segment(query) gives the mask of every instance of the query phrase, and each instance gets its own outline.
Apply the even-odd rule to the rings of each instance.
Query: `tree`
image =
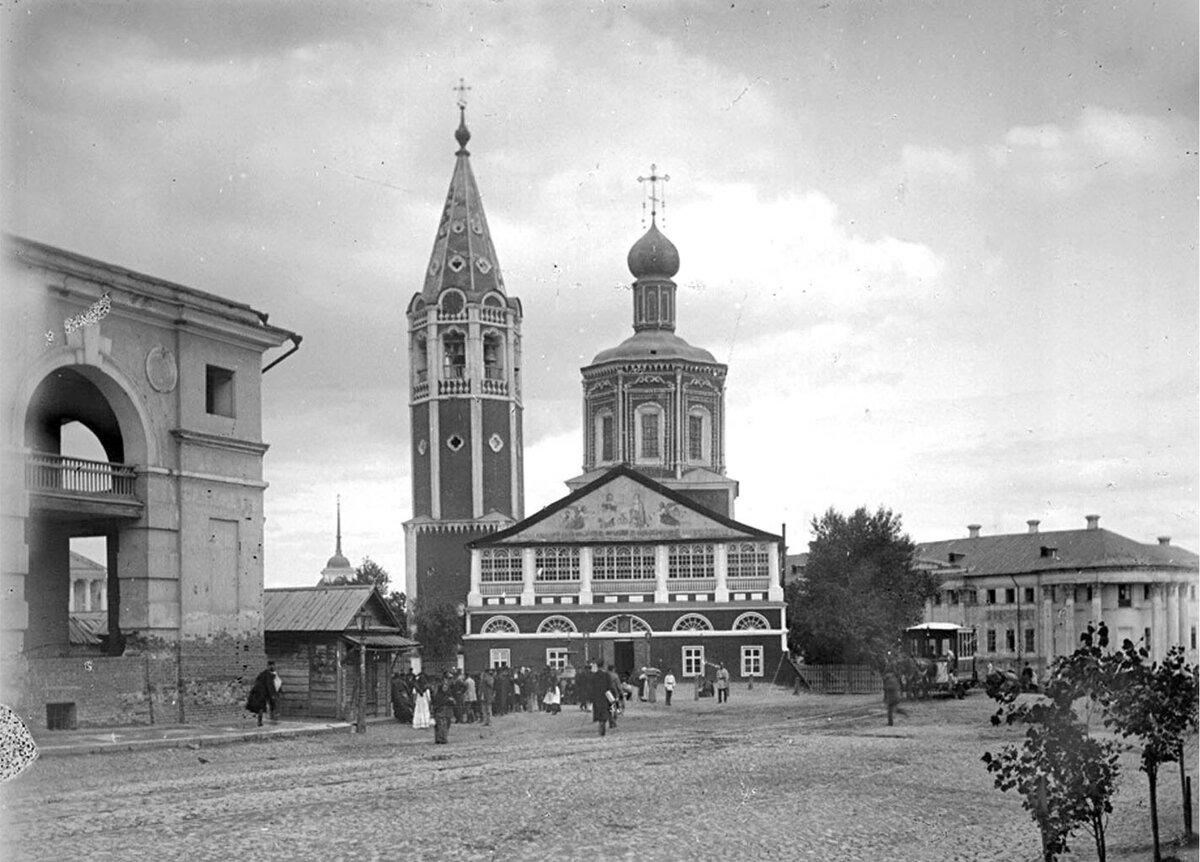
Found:
[[[1032,815],[1041,833],[1044,862],[1050,862],[1069,850],[1068,840],[1077,829],[1085,826],[1093,836],[1100,862],[1106,859],[1105,829],[1118,774],[1119,743],[1091,738],[1086,723],[1080,720],[1074,709],[1075,702],[1105,687],[1106,656],[1093,642],[1091,626],[1074,655],[1058,658],[1048,673],[1041,698],[1035,701],[1017,701],[1014,692],[998,689],[992,696],[1001,703],[991,722],[1028,725],[1022,747],[1007,745],[998,754],[986,753],[981,758],[994,777],[995,786],[1002,791],[1015,789],[1023,798],[1023,806]]]
[[[871,662],[897,641],[904,629],[920,620],[925,600],[933,595],[939,585],[932,575],[911,568],[915,545],[902,531],[900,517],[881,507],[873,514],[861,506],[848,518],[832,509],[811,523],[813,533],[804,580],[792,583],[785,593],[790,623],[790,646],[815,665]]]
[[[406,593],[395,591],[389,591],[390,577],[387,571],[368,556],[364,558],[362,563],[354,569],[355,575],[353,580],[344,577],[340,577],[334,580],[334,584],[344,584],[351,583],[371,585],[375,586],[384,600],[395,614],[404,630],[408,629]]]
[[[463,621],[458,612],[456,605],[446,602],[433,602],[419,599],[413,603],[412,620],[415,638],[420,642],[423,657],[436,661],[444,661],[453,657],[462,641],[463,633]]]
[[[1149,784],[1149,801],[1155,862],[1161,859],[1157,801],[1157,779],[1160,766],[1180,759],[1187,732],[1197,727],[1197,699],[1198,695],[1197,668],[1186,663],[1182,646],[1172,646],[1162,662],[1148,663],[1149,651],[1125,639],[1121,651],[1109,657],[1105,686],[1097,693],[1105,711],[1104,722],[1125,738],[1136,737],[1141,743],[1140,770],[1146,774]]]

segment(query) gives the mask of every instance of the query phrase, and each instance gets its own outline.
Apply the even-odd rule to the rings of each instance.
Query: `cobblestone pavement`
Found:
[[[762,686],[752,691],[736,688],[728,704],[683,699],[674,705],[632,703],[616,730],[599,739],[589,715],[567,706],[559,716],[537,713],[497,717],[492,726],[454,725],[447,746],[434,746],[431,733],[391,723],[372,725],[363,735],[335,734],[231,745],[47,758],[1,788],[7,860],[182,860],[565,860],[601,857],[611,860],[883,860],[923,862],[1040,859],[1037,831],[1015,795],[995,790],[979,756],[1021,736],[1019,729],[990,727],[991,702],[977,692],[963,701],[933,701],[908,705],[910,714],[888,728],[876,697],[800,695]],[[1146,780],[1129,754],[1109,831],[1110,860],[1120,862],[1150,859]],[[1183,832],[1178,769],[1172,765],[1159,780],[1160,816],[1164,842]],[[1095,859],[1091,838],[1081,834],[1070,859]],[[1182,859],[1196,860],[1195,849],[1168,849]],[[1195,743],[1187,756],[1195,767]]]

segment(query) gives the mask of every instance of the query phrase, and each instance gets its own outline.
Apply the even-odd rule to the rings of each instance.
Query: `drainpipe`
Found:
[[[280,363],[296,352],[300,347],[302,336],[293,333],[288,336],[289,340],[293,343],[293,347],[284,354],[270,363],[261,370],[260,374],[264,374],[272,368]]]

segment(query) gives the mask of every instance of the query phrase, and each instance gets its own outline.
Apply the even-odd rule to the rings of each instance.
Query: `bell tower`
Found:
[[[407,310],[410,369],[410,406],[413,519],[405,523],[407,598],[453,603],[465,602],[470,580],[470,556],[464,544],[523,518],[523,468],[520,329],[522,314],[520,301],[507,295],[467,149],[471,136],[465,121],[464,87],[460,82],[456,161],[421,291],[412,297]]]

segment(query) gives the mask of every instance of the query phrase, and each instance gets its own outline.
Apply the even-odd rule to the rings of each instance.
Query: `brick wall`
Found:
[[[5,698],[33,729],[48,729],[48,704],[74,704],[74,723],[80,728],[159,724],[210,724],[244,720],[244,703],[254,676],[267,665],[261,637],[242,640],[226,637],[129,649],[120,657],[89,655],[54,657],[11,656],[5,659]]]

